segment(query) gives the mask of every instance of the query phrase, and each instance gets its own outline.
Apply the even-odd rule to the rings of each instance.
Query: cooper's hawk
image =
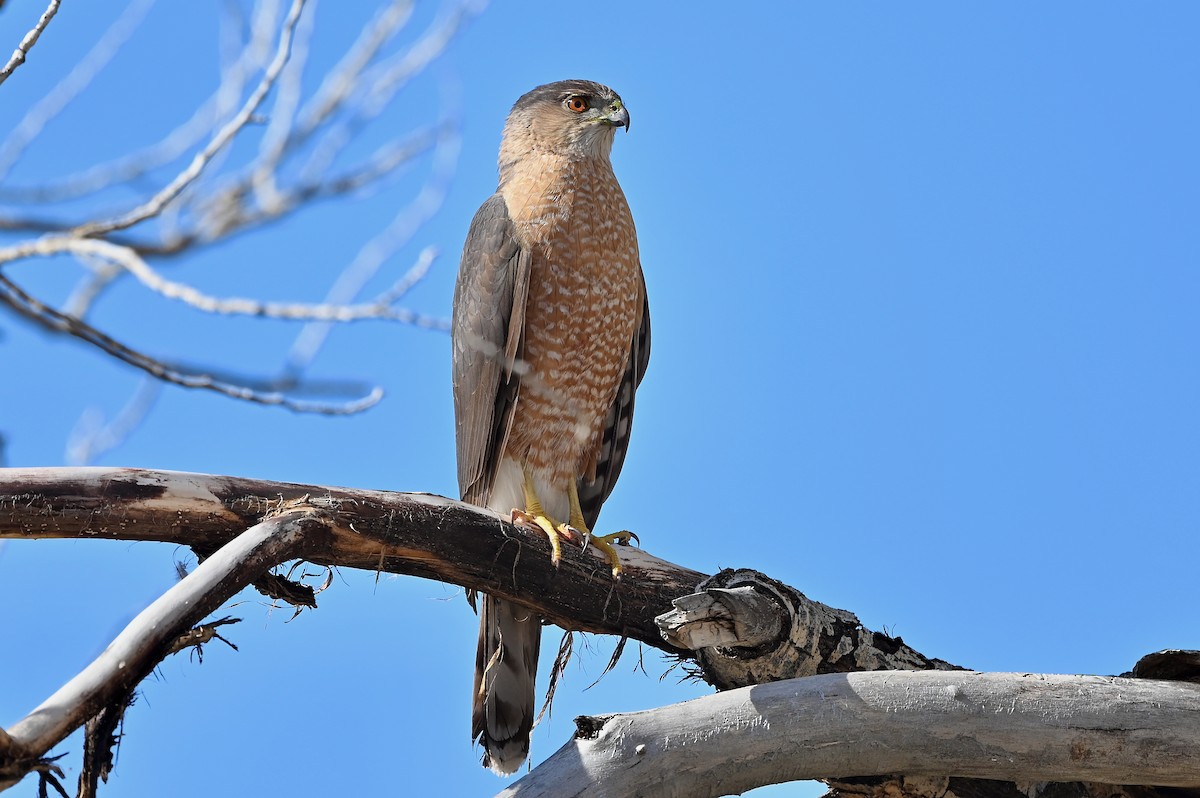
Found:
[[[508,116],[500,149],[498,190],[474,215],[464,249],[453,302],[454,389],[459,483],[463,500],[504,513],[517,509],[549,534],[557,558],[559,534],[570,537],[574,529],[587,537],[621,470],[628,444],[636,390],[649,360],[649,317],[633,219],[609,159],[616,129],[630,124],[622,99],[608,87],[589,81],[571,80],[542,85],[519,98]],[[542,620],[522,606],[485,595],[482,605],[473,702],[473,735],[484,747],[483,763],[499,773],[514,773],[528,753]],[[607,553],[616,574],[617,557],[603,537],[590,540]]]

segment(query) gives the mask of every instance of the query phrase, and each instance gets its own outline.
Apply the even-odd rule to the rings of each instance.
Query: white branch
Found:
[[[454,8],[446,19],[435,25],[407,50],[388,59],[363,73],[358,82],[364,88],[356,103],[347,113],[347,117],[331,127],[314,147],[300,173],[303,179],[312,180],[328,171],[359,128],[379,115],[400,89],[441,55],[457,33],[473,16],[481,12],[486,5],[486,0],[466,0]],[[302,117],[301,132],[305,132],[305,125],[314,123]],[[322,117],[316,115],[315,120],[320,121]]]
[[[73,336],[94,346],[109,355],[166,382],[184,387],[208,390],[233,398],[264,405],[285,407],[293,411],[331,415],[349,415],[365,411],[383,399],[383,390],[377,387],[359,399],[337,404],[295,400],[278,391],[260,391],[243,384],[238,384],[211,374],[179,367],[128,346],[75,317],[64,314],[33,297],[0,272],[0,302],[27,319],[49,330]]]
[[[401,297],[394,287],[377,301],[352,305],[273,302],[239,297],[214,297],[186,284],[168,279],[155,270],[131,248],[96,239],[50,236],[0,251],[0,264],[25,257],[68,253],[78,256],[90,256],[121,266],[149,289],[169,299],[181,301],[201,311],[225,315],[244,315],[303,321],[346,322],[373,319],[399,321],[430,329],[447,329],[445,320],[391,307],[392,303]],[[416,272],[418,281],[426,273],[436,251],[427,248],[410,271],[398,284],[406,290],[413,284],[412,273]]]
[[[306,0],[293,0],[281,32],[276,53],[258,85],[245,102],[239,112],[216,133],[203,150],[198,153],[188,167],[178,174],[174,180],[143,204],[121,216],[80,226],[69,232],[75,236],[95,236],[125,229],[161,213],[164,207],[183,192],[201,173],[205,167],[246,125],[268,94],[288,60],[296,26]]]
[[[23,187],[6,187],[0,190],[0,198],[20,204],[57,203],[97,193],[118,184],[131,182],[177,159],[193,147],[203,138],[211,135],[218,122],[234,111],[250,74],[264,67],[268,35],[265,25],[254,25],[252,39],[244,47],[238,44],[236,54],[222,59],[220,84],[208,98],[198,105],[191,117],[151,145],[74,173]],[[222,33],[226,32],[230,24],[223,24]],[[273,25],[273,17],[266,20]],[[227,35],[222,40],[233,38]]]
[[[9,76],[21,65],[25,62],[27,54],[37,42],[42,33],[56,14],[60,4],[60,0],[51,0],[47,8],[33,28],[22,38],[9,60],[0,70],[0,84],[6,81]]]
[[[312,98],[301,111],[302,118],[294,134],[294,145],[300,144],[332,115],[359,86],[361,73],[377,56],[381,48],[403,28],[411,17],[414,6],[411,0],[393,0],[386,7],[379,11],[369,24],[362,29],[358,38],[346,52],[335,67],[329,71]]]
[[[12,167],[20,158],[30,143],[35,140],[45,126],[65,108],[99,74],[143,20],[155,0],[133,0],[64,79],[35,104],[0,146],[0,181],[4,178]]]
[[[269,212],[281,203],[281,197],[276,181],[281,160],[285,154],[290,135],[295,125],[295,116],[303,91],[303,74],[309,53],[315,18],[315,3],[306,13],[301,15],[294,39],[291,59],[281,75],[278,83],[279,87],[273,106],[269,112],[267,125],[260,142],[258,163],[250,180],[258,205]]]
[[[111,420],[106,420],[102,410],[94,405],[85,409],[76,423],[68,438],[64,458],[68,464],[75,466],[85,466],[94,462],[98,457],[124,443],[143,422],[159,397],[163,383],[146,375],[141,381],[131,397]]]
[[[435,151],[434,172],[413,201],[401,209],[386,228],[361,247],[354,259],[338,276],[326,294],[325,301],[330,304],[344,304],[352,301],[391,255],[408,242],[416,232],[441,206],[447,193],[457,160],[459,141],[456,130],[443,128]],[[313,322],[303,328],[293,343],[284,368],[290,373],[302,371],[311,363],[329,336],[331,329],[327,323]]]
[[[303,554],[302,545],[308,532],[302,522],[314,518],[309,511],[293,511],[257,524],[218,551],[139,614],[93,662],[29,714],[7,730],[11,743],[36,756],[41,756],[98,711],[127,693],[156,666],[175,639],[268,569]]]
[[[724,796],[768,784],[804,779],[898,774],[936,777],[955,776],[1031,783],[1072,781],[1186,787],[1200,787],[1200,686],[1182,683],[1108,677],[930,671],[825,674],[738,689],[649,711],[577,720],[578,734],[548,760],[499,795],[527,798],[546,796]]]

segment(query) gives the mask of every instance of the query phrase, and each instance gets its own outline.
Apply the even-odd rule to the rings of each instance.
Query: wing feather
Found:
[[[632,426],[635,393],[643,378],[649,363],[651,330],[649,309],[643,278],[642,287],[643,312],[641,322],[632,339],[629,361],[614,401],[607,413],[599,449],[595,457],[595,476],[587,475],[580,477],[577,483],[581,509],[589,529],[594,527],[602,505],[612,491],[621,472],[628,448]]]
[[[519,242],[504,199],[497,193],[481,206],[472,221],[464,247],[453,302],[453,377],[459,486],[462,500],[479,505],[487,505],[510,426],[521,379],[513,370],[521,351],[525,305],[529,278],[529,256]]]

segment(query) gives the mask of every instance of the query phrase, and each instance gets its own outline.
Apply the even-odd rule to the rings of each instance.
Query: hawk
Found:
[[[636,390],[648,365],[650,332],[648,308],[633,218],[609,160],[616,129],[629,127],[630,116],[620,96],[605,85],[569,79],[537,87],[519,98],[508,116],[499,153],[499,186],[473,217],[463,252],[453,302],[453,377],[459,486],[463,500],[537,524],[550,538],[556,561],[560,551],[559,537],[582,537],[607,555],[615,577],[621,567],[610,542],[627,539],[628,533],[593,538],[589,533],[622,468],[628,445]],[[542,620],[522,605],[483,596],[474,684],[472,733],[484,748],[483,764],[501,775],[515,772],[527,755],[534,716],[535,681]]]

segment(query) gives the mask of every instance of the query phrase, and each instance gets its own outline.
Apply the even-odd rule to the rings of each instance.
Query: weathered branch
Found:
[[[208,164],[241,130],[250,120],[271,89],[290,57],[293,34],[306,0],[293,0],[281,30],[277,49],[261,80],[239,110],[209,141],[186,168],[150,199],[126,213],[110,219],[83,224],[71,231],[71,235],[78,237],[91,237],[125,229],[155,216],[197,179]]]
[[[366,395],[352,401],[337,404],[297,400],[279,392],[262,392],[245,385],[231,383],[214,374],[187,370],[149,355],[124,344],[77,317],[62,313],[26,292],[0,272],[0,302],[25,318],[51,331],[64,333],[90,344],[114,358],[137,368],[161,381],[185,387],[202,389],[262,405],[285,407],[297,412],[308,412],[329,415],[349,415],[367,410],[383,398],[383,389],[375,388]]]
[[[205,554],[215,551],[282,505],[304,499],[308,506],[334,512],[340,523],[302,556],[309,562],[424,577],[491,593],[535,608],[541,616],[567,629],[628,636],[664,650],[679,652],[662,639],[652,618],[669,608],[671,599],[691,592],[705,575],[656,558],[633,547],[621,550],[627,577],[615,582],[601,553],[567,546],[558,569],[550,564],[550,548],[543,534],[513,525],[496,514],[438,496],[303,485],[231,477],[130,469],[94,468],[47,468],[43,469],[0,469],[0,538],[51,538],[76,537],[167,542],[189,546]]]
[[[895,638],[866,629],[854,614],[809,599],[799,591],[752,569],[728,569],[704,581],[695,594],[673,600],[673,609],[655,619],[665,640],[674,645],[693,651],[706,682],[725,689],[824,673],[884,670],[958,669],[945,661],[929,658]]]
[[[59,469],[0,469],[0,538],[78,537],[168,542],[190,546],[208,560],[146,613],[187,606],[169,636],[173,641],[239,588],[284,559],[420,576],[483,591],[523,604],[565,629],[622,635],[699,662],[706,679],[728,692],[675,708],[584,722],[595,741],[576,740],[520,783],[522,794],[573,794],[581,772],[608,794],[717,794],[778,781],[849,774],[833,783],[873,794],[887,784],[906,795],[943,795],[951,775],[957,796],[993,795],[984,779],[1088,779],[1062,787],[1061,796],[1096,798],[1088,782],[1200,785],[1200,686],[1095,677],[1025,677],[966,673],[863,626],[853,614],[825,606],[753,570],[731,570],[709,577],[629,547],[621,552],[626,577],[615,582],[602,555],[568,546],[557,569],[542,533],[512,524],[493,513],[437,496],[300,485],[232,477],[129,469],[67,468]],[[0,739],[0,780],[46,764],[39,756],[71,726],[125,695],[166,651],[162,640],[140,646],[151,654],[117,678],[101,660],[119,655],[128,629],[101,659]],[[304,512],[310,528],[268,556],[246,562],[242,545],[288,512]],[[1146,675],[1196,673],[1195,652],[1165,652],[1139,666]],[[244,563],[241,577],[183,600],[174,590],[200,585],[222,560]],[[741,751],[748,746],[756,767],[717,757],[712,750]],[[889,670],[873,679],[847,678],[845,672]],[[923,670],[924,682],[894,669]],[[772,682],[746,690],[728,689],[757,681]],[[905,774],[899,782],[875,774]],[[674,772],[672,785],[656,780]]]
[[[0,84],[6,81],[16,68],[24,63],[28,53],[37,42],[41,35],[58,11],[60,0],[50,0],[50,3],[37,22],[26,34],[18,44],[8,62],[0,68]]]
[[[307,0],[264,0],[254,3],[243,21],[235,4],[223,19],[220,84],[189,120],[149,147],[56,181],[0,191],[19,206],[50,202],[52,206],[34,215],[0,209],[0,229],[34,234],[0,251],[0,303],[53,334],[72,336],[160,381],[296,411],[342,415],[365,411],[382,400],[382,389],[371,385],[344,401],[341,393],[318,402],[313,380],[302,379],[328,336],[331,322],[377,319],[442,330],[446,321],[396,305],[429,262],[410,271],[382,298],[359,297],[364,284],[407,242],[442,202],[457,158],[459,124],[448,101],[437,120],[386,138],[370,155],[350,157],[351,145],[392,103],[401,87],[441,55],[450,41],[485,5],[477,0],[462,0],[413,41],[400,35],[414,14],[408,0],[380,0],[382,10],[313,91],[306,84],[306,61],[319,29]],[[328,290],[339,302],[276,302],[210,293],[166,276],[158,266],[169,257],[189,253],[282,220],[321,200],[356,195],[386,186],[403,166],[428,155],[433,172],[388,228],[370,241]],[[149,290],[208,312],[307,321],[278,381],[292,387],[261,391],[248,382],[230,381],[228,368],[186,368],[118,338],[86,319],[89,307],[125,275],[134,276]],[[0,180],[43,130],[79,95],[136,28],[152,0],[135,0],[66,78],[33,106],[0,147]],[[85,269],[77,288],[64,304],[41,300],[2,266],[10,261],[68,253]],[[111,190],[129,182],[137,198],[127,212],[99,216],[99,208],[112,206]],[[22,56],[50,20],[59,3],[53,1],[44,16],[13,57]],[[237,139],[258,150],[247,160],[230,149]],[[55,207],[85,197],[88,203]]]
[[[721,689],[821,672],[878,669],[954,667],[911,650],[900,640],[866,630],[852,613],[828,607],[752,570],[725,571],[713,577],[664,561],[632,546],[621,550],[625,577],[615,582],[601,553],[566,546],[559,566],[550,563],[550,546],[541,532],[513,524],[492,512],[438,496],[294,484],[233,477],[133,469],[93,468],[0,469],[0,538],[47,538],[78,537],[167,542],[189,546],[204,554],[213,552],[282,506],[297,501],[336,514],[339,523],[303,557],[314,563],[425,577],[520,602],[563,629],[626,636],[670,653],[695,655],[681,637],[665,639],[655,617],[668,612],[674,600],[696,592],[704,583],[717,588],[752,586],[771,598],[760,607],[775,609],[778,638],[756,647],[709,648],[697,653],[709,681]]]
[[[0,762],[0,789],[25,774],[30,763],[41,758],[56,744],[105,708],[122,702],[174,646],[178,638],[268,569],[288,560],[304,557],[310,549],[317,548],[332,528],[329,514],[309,508],[290,509],[251,527],[223,547],[139,614],[117,637],[98,658],[24,718],[7,730],[7,753]]]
[[[707,579],[716,587],[754,586],[775,589],[769,605],[777,611],[778,640],[754,648],[710,648],[699,653],[707,678],[719,688],[738,687],[752,679],[779,679],[835,670],[950,667],[921,656],[897,640],[865,630],[853,614],[828,607],[753,571],[728,571],[713,577],[659,559],[635,547],[621,550],[626,577],[615,582],[601,553],[567,546],[559,566],[551,565],[549,544],[540,532],[517,526],[494,513],[437,496],[293,484],[231,477],[131,469],[48,468],[44,469],[0,469],[0,538],[86,537],[167,542],[189,546],[204,554],[213,552],[281,506],[296,501],[337,514],[339,522],[329,535],[303,557],[311,562],[431,578],[521,603],[564,629],[626,636],[671,653],[693,655],[680,640],[665,640],[654,617],[668,612],[674,600],[692,593]]]
[[[1200,689],[1190,684],[1109,677],[978,673],[958,671],[915,671],[824,675],[737,689],[650,711],[579,719],[576,737],[535,770],[499,795],[509,796],[722,796],[770,783],[843,775],[962,776],[1024,783],[1080,781],[1189,787],[1200,786]]]

